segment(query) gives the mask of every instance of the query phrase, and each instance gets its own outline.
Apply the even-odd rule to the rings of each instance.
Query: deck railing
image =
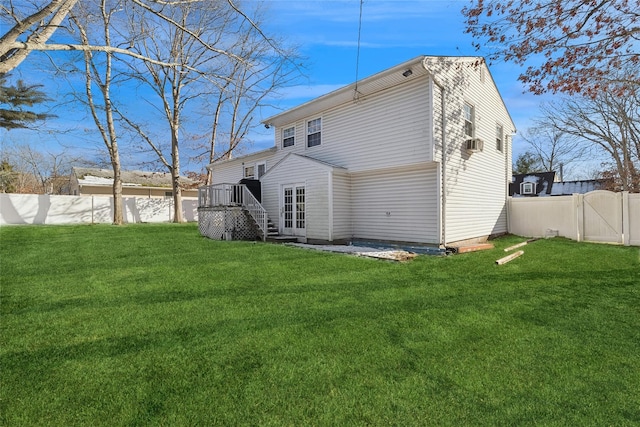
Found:
[[[198,190],[198,207],[237,206],[241,206],[245,208],[255,221],[262,233],[263,240],[266,240],[268,229],[268,224],[267,213],[265,209],[244,184],[231,184],[225,183],[200,187]]]

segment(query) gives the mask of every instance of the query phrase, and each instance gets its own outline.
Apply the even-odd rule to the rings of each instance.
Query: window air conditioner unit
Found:
[[[483,147],[483,142],[481,139],[477,138],[472,139],[465,140],[466,150],[470,152],[475,152],[482,151]]]

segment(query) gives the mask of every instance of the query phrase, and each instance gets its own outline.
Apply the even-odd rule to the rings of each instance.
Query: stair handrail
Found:
[[[238,184],[223,183],[203,186],[198,189],[198,207],[235,206],[242,206],[251,216],[255,221],[262,234],[262,240],[265,241],[268,234],[268,220],[267,211],[244,184]]]
[[[262,233],[262,240],[265,242],[268,234],[268,218],[266,209],[262,205],[255,197],[247,187],[246,185],[242,184],[237,184],[242,187],[242,205],[249,213],[252,216]]]
[[[242,204],[242,190],[239,184],[221,183],[199,187],[198,192],[198,207],[230,206],[238,205]]]

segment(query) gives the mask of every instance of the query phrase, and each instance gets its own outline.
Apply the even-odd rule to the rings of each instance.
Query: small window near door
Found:
[[[252,164],[251,166],[245,166],[244,169],[244,178],[248,178],[253,179],[255,176],[255,168]]]
[[[321,129],[322,125],[321,122],[321,118],[318,118],[307,122],[307,147],[311,147],[321,145]]]
[[[256,164],[257,172],[257,174],[256,179],[260,179],[266,172],[266,162],[261,162]]]
[[[166,199],[172,199],[173,197],[173,192],[171,191],[166,191],[164,197]]]
[[[295,144],[295,127],[291,127],[283,129],[283,143],[282,141],[283,148],[286,147],[294,146]]]

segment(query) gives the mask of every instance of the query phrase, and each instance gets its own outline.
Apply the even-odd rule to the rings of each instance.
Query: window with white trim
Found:
[[[475,127],[475,110],[474,106],[466,102],[464,104],[464,132],[466,137],[472,138],[474,137]]]
[[[244,166],[244,178],[248,178],[253,179],[255,176],[255,166],[253,165],[249,165],[251,166]]]
[[[307,122],[307,147],[317,146],[321,144],[321,129],[322,125],[321,122],[321,118],[316,118],[318,119],[311,120]]]
[[[521,185],[521,194],[524,195],[535,195],[536,193],[536,183],[532,182],[522,182]]]
[[[499,151],[503,151],[503,140],[504,142],[503,126],[499,124],[496,124],[496,149]]]
[[[266,162],[260,162],[256,163],[256,168],[257,174],[256,179],[260,179],[266,172]]]
[[[291,127],[283,129],[282,134],[282,142],[283,148],[286,147],[294,146],[295,144],[295,127]]]

